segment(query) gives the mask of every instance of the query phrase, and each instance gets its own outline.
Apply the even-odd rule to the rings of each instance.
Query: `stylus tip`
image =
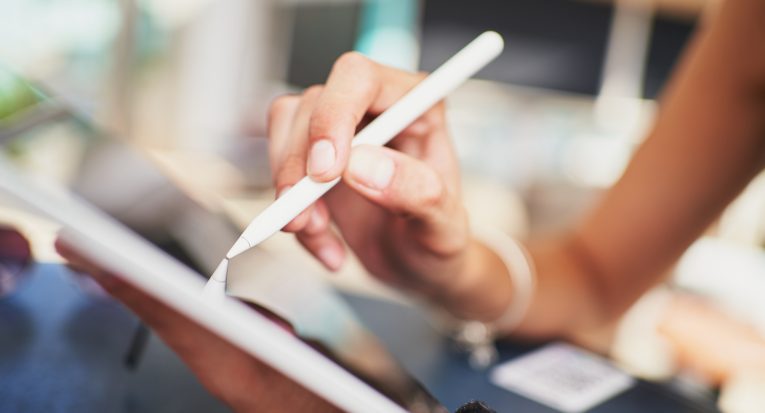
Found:
[[[231,248],[228,252],[226,256],[227,259],[230,259],[234,257],[251,248],[251,244],[244,238],[240,237]]]
[[[221,299],[226,296],[226,284],[225,280],[221,281],[211,278],[205,285],[203,290],[203,294],[207,297],[217,299]]]
[[[225,283],[227,279],[227,275],[229,260],[225,257],[219,264],[211,276],[209,280],[214,280]]]

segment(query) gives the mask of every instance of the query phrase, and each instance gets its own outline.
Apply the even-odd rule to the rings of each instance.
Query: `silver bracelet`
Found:
[[[531,305],[536,285],[536,272],[529,254],[521,244],[501,231],[494,229],[479,228],[474,231],[476,238],[495,253],[505,265],[512,280],[514,293],[510,305],[498,319],[491,323],[495,334],[506,335],[514,331],[521,323],[525,317]]]

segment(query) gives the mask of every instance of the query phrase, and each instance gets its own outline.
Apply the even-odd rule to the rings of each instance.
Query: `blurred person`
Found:
[[[731,0],[723,3],[714,19],[697,32],[664,93],[654,127],[620,179],[576,226],[556,237],[526,243],[523,254],[508,263],[508,256],[473,233],[460,197],[460,171],[448,132],[443,103],[431,109],[384,148],[349,145],[356,130],[397,100],[423,77],[377,64],[357,53],[344,54],[335,64],[325,85],[308,88],[302,95],[283,96],[273,103],[269,116],[270,156],[277,194],[307,175],[323,183],[342,175],[342,183],[284,228],[331,271],[342,267],[348,245],[370,273],[386,283],[425,298],[460,319],[492,323],[506,318],[509,312],[522,315],[516,323],[496,325],[500,334],[525,339],[577,338],[612,324],[649,289],[658,284],[681,254],[765,166],[765,23],[765,2],[758,0]],[[106,276],[63,245],[58,249],[76,265],[87,267],[99,282],[146,321],[188,363],[206,387],[238,411],[329,411],[333,408],[224,341],[123,282]],[[724,381],[743,367],[765,369],[765,346],[758,335],[745,326],[693,310],[698,303],[682,299],[672,301],[659,324],[684,355],[716,382]],[[537,284],[528,297],[514,283],[517,269],[534,271]],[[685,326],[689,311],[698,323]],[[514,303],[528,298],[528,304],[519,309]],[[708,343],[710,331],[722,332]],[[716,345],[727,345],[724,355]],[[210,351],[215,345],[226,351]]]

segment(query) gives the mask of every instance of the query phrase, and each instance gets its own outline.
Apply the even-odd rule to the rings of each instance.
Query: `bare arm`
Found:
[[[600,323],[621,313],[646,290],[659,281],[665,271],[720,213],[762,168],[765,157],[765,14],[765,2],[754,0],[732,0],[727,2],[709,28],[699,32],[684,57],[661,101],[661,107],[654,129],[635,155],[624,175],[574,232],[565,237],[531,249],[539,268],[540,289],[524,328],[525,333],[536,335],[570,331],[587,325]]]
[[[532,305],[518,333],[532,337],[564,336],[602,325],[617,316],[651,286],[765,164],[765,0],[728,0],[715,22],[696,38],[665,94],[655,127],[630,164],[623,177],[578,227],[561,237],[529,246],[537,267],[539,284]],[[311,88],[301,96],[284,97],[273,104],[268,125],[276,188],[282,189],[309,173],[315,180],[328,181],[342,174],[344,182],[286,228],[329,269],[338,269],[346,254],[335,227],[371,273],[390,284],[424,295],[460,317],[491,321],[504,312],[513,297],[513,286],[501,259],[471,236],[460,194],[458,166],[445,128],[443,105],[438,105],[395,139],[390,148],[350,147],[353,132],[366,116],[379,114],[420,79],[416,76],[378,65],[354,53],[337,62],[327,85]],[[301,410],[334,411],[333,407],[215,336],[124,283],[116,283],[60,244],[61,254],[90,269],[97,281],[144,319],[188,362],[206,386],[237,411]],[[673,309],[680,321],[665,320],[664,331],[687,343],[710,330],[687,328],[688,315]],[[752,357],[711,358],[712,372],[722,376],[732,359],[751,364]],[[711,357],[694,346],[690,352],[705,360]],[[748,330],[738,335],[748,340]]]
[[[538,270],[538,289],[519,334],[536,337],[567,335],[616,317],[661,277],[663,272],[762,168],[765,155],[765,23],[765,3],[760,0],[729,0],[707,30],[698,34],[666,92],[655,127],[622,178],[578,227],[561,237],[529,246]],[[443,105],[438,105],[390,143],[391,149],[349,145],[355,130],[366,116],[379,114],[419,80],[418,76],[379,65],[357,54],[347,54],[337,61],[325,85],[310,88],[301,96],[285,96],[274,103],[270,116],[271,159],[276,188],[288,187],[307,173],[316,181],[327,181],[343,175],[343,183],[288,226],[302,244],[330,269],[338,269],[344,258],[344,248],[334,227],[371,273],[387,283],[425,296],[463,319],[493,320],[505,311],[513,297],[513,284],[500,258],[471,236],[460,194],[459,172],[444,119]]]

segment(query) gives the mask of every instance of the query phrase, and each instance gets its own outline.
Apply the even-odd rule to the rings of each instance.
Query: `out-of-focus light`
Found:
[[[725,211],[720,220],[718,227],[719,237],[753,245],[765,245],[765,216],[762,211],[765,211],[765,174],[760,174],[756,179],[752,181],[746,189]]]
[[[213,2],[210,0],[143,0],[142,2],[151,15],[156,18],[157,22],[166,29],[173,29],[185,25],[201,14],[204,9]]]
[[[407,30],[399,28],[383,28],[372,33],[368,33],[360,38],[358,47],[360,51],[372,59],[382,64],[407,70],[412,70],[416,69],[417,53],[416,39],[413,33]]]
[[[595,120],[601,129],[608,131],[622,131],[636,128],[639,124],[642,112],[641,91],[651,30],[653,11],[650,3],[639,0],[617,0],[609,35],[601,88],[595,104]]]
[[[0,65],[0,124],[8,120],[6,118],[11,118],[16,114],[33,105],[38,101],[33,90],[25,84],[9,70]]]
[[[416,36],[414,32],[418,7],[417,1],[409,0],[370,0],[363,3],[360,34],[355,47],[356,50],[383,64],[407,70],[416,70],[418,49]]]
[[[631,156],[631,147],[625,140],[610,136],[580,136],[573,140],[565,147],[561,161],[561,168],[565,176],[576,184],[591,187],[609,187],[619,179],[627,165]]]
[[[118,28],[119,17],[116,2],[97,0],[32,1],[24,0],[4,0],[0,20],[0,59],[18,67],[23,67],[39,59],[48,57],[52,54],[67,52],[86,53],[99,50],[111,41]]]
[[[639,128],[644,117],[644,104],[643,100],[636,98],[627,98],[607,96],[601,96],[595,101],[594,110],[595,121],[597,126],[606,131],[627,131]]]
[[[761,249],[742,243],[732,242],[710,237],[704,237],[694,243],[683,256],[676,267],[674,274],[674,282],[680,287],[711,297],[730,311],[755,325],[760,331],[765,333],[765,302],[762,298],[762,293],[765,289],[765,253]]]

